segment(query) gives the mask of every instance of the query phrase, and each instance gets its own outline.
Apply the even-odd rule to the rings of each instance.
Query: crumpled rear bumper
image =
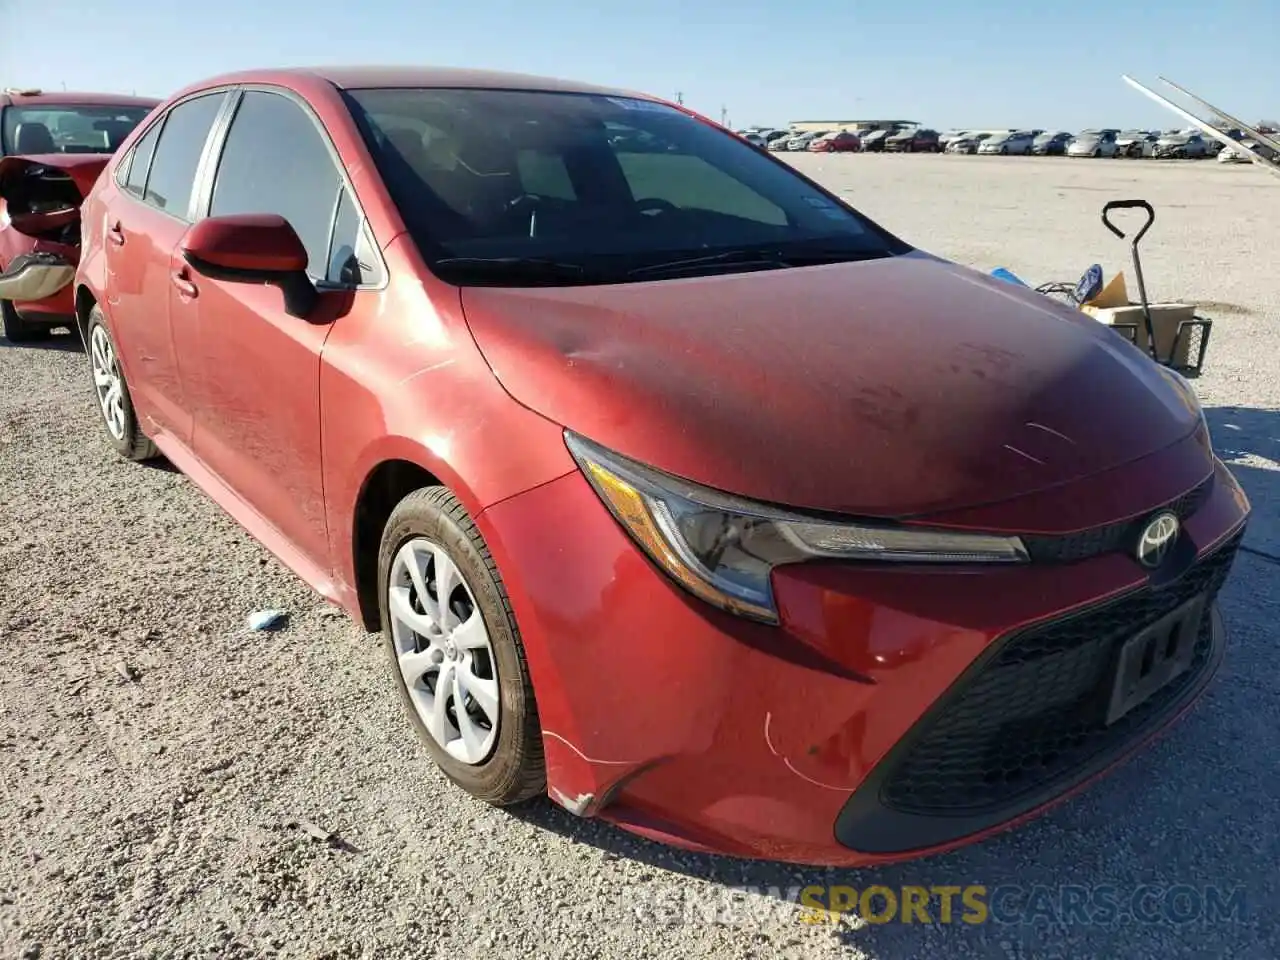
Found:
[[[58,254],[44,250],[20,255],[0,274],[0,300],[19,302],[31,302],[44,300],[62,291],[69,286],[74,278],[76,267]]]

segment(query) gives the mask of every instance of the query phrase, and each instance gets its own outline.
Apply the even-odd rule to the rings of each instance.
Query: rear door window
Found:
[[[159,136],[143,196],[145,202],[179,218],[189,219],[195,176],[213,124],[223,104],[225,94],[221,92],[197,97],[179,104],[169,112]]]
[[[297,104],[283,95],[251,90],[245,94],[233,118],[216,172],[209,215],[214,216],[253,213],[273,213],[287,218],[308,252],[308,272],[316,279],[338,279],[327,276],[336,269],[340,272],[348,265],[345,258],[334,261],[330,259],[330,235],[344,182],[316,122]]]

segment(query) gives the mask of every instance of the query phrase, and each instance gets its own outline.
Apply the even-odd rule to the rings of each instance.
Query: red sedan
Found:
[[[396,689],[420,738],[445,774],[476,798],[507,805],[545,793],[572,812],[693,849],[824,865],[905,858],[971,841],[1043,809],[1135,750],[1183,712],[1214,676],[1226,642],[1215,599],[1231,567],[1250,507],[1213,448],[1191,387],[1088,316],[915,249],[794,170],[682,107],[633,93],[550,80],[464,71],[351,69],[242,73],[179,92],[130,138],[88,197],[75,303],[107,439],[126,458],[167,457],[316,590],[383,637]]]
[[[7,338],[16,343],[38,339],[54,327],[74,324],[72,285],[79,248],[79,205],[113,151],[160,101],[109,94],[46,93],[36,90],[10,90],[0,93],[0,315]]]
[[[809,144],[808,150],[814,152],[856,152],[860,150],[860,141],[856,134],[847,131],[843,131],[816,139]]]

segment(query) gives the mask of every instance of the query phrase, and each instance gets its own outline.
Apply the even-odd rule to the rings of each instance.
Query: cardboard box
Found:
[[[1187,329],[1174,349],[1180,324],[1195,319],[1195,305],[1179,303],[1151,303],[1149,306],[1159,362],[1185,368],[1190,363],[1193,330]],[[1080,306],[1082,311],[1109,325],[1122,324],[1134,324],[1132,331],[1137,346],[1145,352],[1149,350],[1148,329],[1142,305],[1129,302],[1123,273],[1118,273],[1094,299]],[[1132,329],[1118,331],[1129,337]]]

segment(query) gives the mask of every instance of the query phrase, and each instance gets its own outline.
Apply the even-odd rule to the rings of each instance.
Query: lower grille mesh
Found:
[[[1211,656],[1211,622],[1206,603],[1191,668],[1110,727],[1103,722],[1115,658],[1123,641],[1203,592],[1214,598],[1228,575],[1242,536],[1242,532],[1166,587],[1135,592],[1088,611],[1036,626],[1001,643],[1000,649],[945,700],[886,779],[880,796],[886,805],[901,812],[932,815],[973,813],[1009,805],[1111,750],[1122,748],[1168,708],[1205,671]]]

